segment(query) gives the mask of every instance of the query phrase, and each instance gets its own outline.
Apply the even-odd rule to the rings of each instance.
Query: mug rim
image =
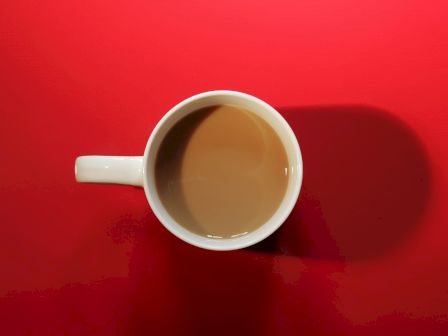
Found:
[[[178,238],[190,244],[201,248],[220,251],[241,249],[255,244],[265,239],[278,229],[284,222],[294,208],[300,193],[303,177],[303,163],[301,151],[296,137],[290,126],[280,113],[274,108],[262,100],[256,97],[242,92],[230,90],[214,90],[196,94],[180,102],[171,108],[159,121],[151,133],[146,145],[143,160],[143,185],[146,197],[153,212],[164,227]],[[289,197],[282,200],[276,212],[285,204],[283,212],[277,215],[276,220],[267,227],[268,222],[271,222],[272,217],[260,226],[258,229],[238,238],[224,238],[220,239],[212,238],[208,238],[194,233],[184,228],[180,229],[176,226],[183,226],[173,219],[169,213],[165,210],[169,218],[164,215],[156,202],[155,198],[160,199],[157,193],[156,187],[149,182],[148,170],[150,151],[154,140],[159,136],[160,130],[165,123],[178,111],[183,107],[199,99],[211,97],[212,96],[235,96],[240,98],[249,100],[261,106],[279,121],[293,147],[293,154],[297,162],[297,170],[294,182],[288,181],[288,189],[293,182],[293,190]],[[188,231],[191,235],[182,233],[182,229]],[[256,232],[262,228],[265,229],[261,232]],[[178,224],[174,225],[168,221]]]

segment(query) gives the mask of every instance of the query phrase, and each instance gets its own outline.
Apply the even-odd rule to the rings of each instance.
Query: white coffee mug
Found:
[[[303,166],[300,148],[293,131],[283,117],[272,107],[263,101],[253,96],[235,91],[220,90],[206,92],[192,96],[173,107],[158,123],[150,136],[143,156],[81,156],[76,159],[75,166],[75,174],[77,182],[109,183],[133,185],[143,187],[150,206],[161,223],[173,234],[186,242],[198,247],[213,250],[233,250],[243,248],[257,243],[269,236],[285,221],[297,201],[301,186],[303,174]],[[156,157],[159,147],[166,134],[180,119],[197,110],[204,107],[224,104],[235,105],[253,112],[270,124],[280,138],[286,151],[289,163],[288,174],[288,183],[285,195],[280,205],[268,221],[257,229],[243,236],[225,239],[216,239],[198,235],[186,229],[169,214],[163,205],[157,193],[154,173]]]

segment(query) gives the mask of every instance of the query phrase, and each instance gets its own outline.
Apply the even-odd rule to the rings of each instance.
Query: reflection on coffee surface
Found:
[[[212,238],[230,238],[246,234],[257,229],[273,215],[279,206],[285,194],[288,181],[288,161],[285,149],[278,135],[268,123],[250,111],[231,105],[218,105],[199,109],[180,120],[167,134],[161,144],[156,157],[155,178],[158,194],[167,212],[181,225],[190,231],[200,235]]]

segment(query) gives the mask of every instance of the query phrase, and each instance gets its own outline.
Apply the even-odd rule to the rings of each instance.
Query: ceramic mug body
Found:
[[[75,164],[75,174],[78,182],[108,183],[128,184],[143,187],[151,209],[162,224],[173,234],[184,241],[195,246],[212,250],[234,250],[250,246],[259,242],[267,237],[280,227],[292,210],[297,201],[301,186],[303,174],[303,166],[300,148],[292,129],[279,113],[272,107],[263,101],[253,96],[235,91],[220,90],[201,93],[191,97],[174,106],[158,123],[151,134],[146,146],[144,156],[82,156],[77,158]],[[235,105],[253,112],[266,121],[275,130],[282,142],[288,156],[288,182],[286,192],[282,201],[278,208],[266,222],[257,229],[243,236],[225,239],[210,238],[193,233],[185,228],[172,217],[162,204],[157,192],[154,170],[157,153],[162,141],[168,132],[180,119],[197,110],[204,107],[224,104]]]

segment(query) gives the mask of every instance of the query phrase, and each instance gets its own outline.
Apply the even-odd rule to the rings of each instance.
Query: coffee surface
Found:
[[[271,217],[279,206],[286,192],[288,177],[288,161],[286,152],[279,137],[268,123],[250,111],[229,105],[219,105],[200,109],[181,119],[166,135],[158,151],[156,159],[155,176],[157,192],[168,213],[180,224],[190,231],[200,235],[212,238],[229,238],[246,234],[257,229]]]

